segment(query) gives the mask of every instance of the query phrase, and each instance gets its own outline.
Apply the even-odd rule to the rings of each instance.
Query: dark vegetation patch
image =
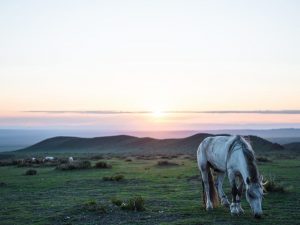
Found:
[[[8,185],[4,182],[0,182],[0,187],[6,187]]]
[[[257,156],[256,159],[258,162],[272,162],[272,160],[266,157],[262,156]]]
[[[103,181],[121,181],[125,179],[124,175],[119,175],[121,174],[117,175],[109,176],[104,176],[103,179]]]
[[[30,169],[26,171],[25,174],[26,175],[37,175],[37,171],[33,169]]]
[[[104,159],[104,156],[102,155],[94,155],[93,157],[92,155],[90,159],[93,160],[99,160]]]
[[[77,161],[72,162],[68,163],[64,163],[60,164],[56,167],[56,169],[61,170],[74,170],[83,169],[87,169],[91,168],[91,162],[87,160],[82,160],[84,161],[79,160]]]
[[[265,182],[264,188],[266,192],[276,192],[285,193],[291,190],[292,188],[292,187],[281,182],[277,180],[276,180],[275,176],[271,176],[271,177],[267,179],[263,182]]]
[[[157,162],[157,166],[161,167],[174,166],[179,166],[179,164],[165,160],[161,160]]]
[[[136,211],[145,211],[145,202],[143,197],[139,196],[135,196],[127,200],[123,200],[116,197],[115,197],[111,199],[111,203],[119,207],[123,210]]]
[[[107,211],[107,206],[103,205],[105,204],[97,203],[97,201],[95,200],[90,200],[86,202],[85,202],[83,206],[83,209],[88,211],[100,213],[106,213]]]
[[[100,161],[96,163],[94,167],[100,169],[108,169],[112,168],[112,165],[108,163],[103,161]]]
[[[191,176],[187,177],[187,181],[200,181],[201,180],[200,175],[193,175],[195,176]]]

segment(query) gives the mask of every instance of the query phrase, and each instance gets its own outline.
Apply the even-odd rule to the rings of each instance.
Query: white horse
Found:
[[[203,198],[206,206],[206,210],[211,210],[219,204],[219,197],[223,206],[230,207],[231,214],[240,214],[244,212],[240,204],[244,183],[246,187],[246,198],[251,207],[253,213],[256,218],[262,217],[262,203],[263,191],[262,176],[259,176],[257,168],[253,149],[249,143],[241,136],[216,136],[204,139],[198,148],[197,155],[198,166],[201,172],[203,188]],[[227,173],[232,190],[232,203],[230,204],[224,192],[222,186],[225,175]],[[215,184],[211,169],[216,172],[216,177]]]

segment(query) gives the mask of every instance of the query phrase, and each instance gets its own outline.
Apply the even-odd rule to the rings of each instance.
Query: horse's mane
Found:
[[[250,177],[251,182],[255,182],[254,183],[258,182],[259,178],[258,170],[257,168],[255,154],[250,143],[248,142],[242,137],[238,135],[233,141],[231,145],[231,149],[232,148],[236,145],[240,145],[246,160],[247,165]]]

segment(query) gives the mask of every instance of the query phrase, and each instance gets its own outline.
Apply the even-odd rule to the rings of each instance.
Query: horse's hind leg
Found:
[[[218,194],[221,201],[221,205],[226,206],[224,207],[229,207],[230,204],[226,195],[223,190],[223,182],[225,177],[225,173],[223,172],[219,172],[218,171],[216,180],[215,184],[217,188]]]
[[[205,169],[201,169],[202,180],[204,187],[205,196],[206,206],[206,210],[208,211],[213,209],[213,205],[211,201],[209,187],[208,175],[208,171],[206,171],[210,168],[206,167]]]
[[[207,166],[207,162],[205,153],[202,145],[201,144],[198,150],[197,155],[198,166],[201,173],[203,185],[204,187],[205,200],[206,210],[210,210],[213,209],[213,205],[211,201],[209,188],[208,173],[209,167]]]

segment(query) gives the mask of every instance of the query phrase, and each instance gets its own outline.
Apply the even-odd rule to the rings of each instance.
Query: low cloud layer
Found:
[[[203,114],[207,113],[226,114],[300,114],[300,110],[247,110],[243,111],[241,110],[237,110],[221,111],[215,110],[217,111],[164,111],[164,113],[184,114],[195,113]],[[121,111],[105,110],[85,111],[60,111],[62,110],[55,111],[57,110],[51,111],[44,111],[39,110],[35,111],[25,111],[23,112],[34,113],[41,113],[62,114],[66,113],[85,114],[147,114],[154,113],[151,111]]]

